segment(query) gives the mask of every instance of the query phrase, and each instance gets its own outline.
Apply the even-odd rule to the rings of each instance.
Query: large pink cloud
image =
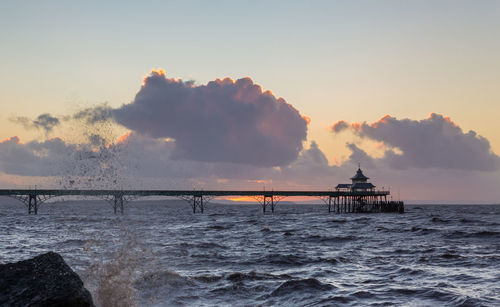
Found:
[[[200,161],[240,163],[261,166],[281,166],[289,164],[297,158],[307,134],[307,118],[303,117],[296,109],[282,98],[277,98],[269,91],[264,91],[249,78],[234,80],[228,78],[212,81],[205,85],[196,85],[192,82],[185,82],[181,80],[167,78],[163,70],[153,71],[144,81],[143,85],[133,101],[112,112],[117,122],[134,131],[157,138],[171,138],[175,140],[175,157]]]

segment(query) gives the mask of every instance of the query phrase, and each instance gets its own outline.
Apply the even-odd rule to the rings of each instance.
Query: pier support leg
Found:
[[[118,210],[123,214],[124,212],[124,204],[123,195],[115,195],[113,201],[113,205],[114,213],[117,214]]]
[[[273,195],[264,195],[263,200],[262,207],[263,205],[263,213],[267,212],[266,211],[266,207],[269,206],[271,207],[271,212],[274,213],[275,205],[275,204],[274,200]]]
[[[204,208],[203,195],[193,195],[192,201],[193,213],[196,213],[198,207],[200,213],[204,213]]]
[[[37,196],[35,195],[29,195],[28,208],[28,213],[30,214],[34,213],[33,214],[37,215],[38,211],[38,207]]]
[[[329,196],[328,201],[328,212],[331,213],[331,206],[332,200],[332,196]]]

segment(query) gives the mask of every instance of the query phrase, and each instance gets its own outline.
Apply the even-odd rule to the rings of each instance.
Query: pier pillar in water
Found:
[[[28,213],[30,214],[34,213],[33,214],[37,215],[38,211],[38,204],[37,195],[29,195],[28,206]]]
[[[201,213],[204,213],[204,208],[203,195],[193,195],[192,200],[192,202],[193,214],[194,212],[195,214],[198,207]]]
[[[114,195],[113,203],[114,213],[117,214],[117,211],[120,210],[120,211],[123,215],[124,211],[124,206],[123,195]]]
[[[271,207],[272,214],[273,212],[274,214],[275,204],[273,195],[263,195],[263,203],[262,201],[263,213],[267,212],[266,211],[266,207],[269,206]]]

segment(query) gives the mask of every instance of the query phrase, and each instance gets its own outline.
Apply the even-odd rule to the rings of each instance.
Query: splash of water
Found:
[[[114,122],[109,121],[88,124],[82,123],[78,128],[79,135],[71,137],[74,139],[83,138],[84,142],[76,144],[76,150],[63,161],[61,168],[61,177],[58,183],[60,187],[68,189],[76,188],[83,189],[116,189],[123,186],[124,178],[123,171],[125,167],[122,156],[126,144],[116,142]]]
[[[147,248],[138,242],[137,237],[120,221],[116,221],[120,224],[118,237],[116,239],[116,248],[112,251],[109,246],[101,246],[100,241],[97,237],[88,241],[84,249],[89,255],[91,259],[91,263],[84,275],[85,283],[92,295],[96,304],[101,307],[116,306],[120,306],[129,307],[138,306],[135,293],[134,282],[138,277],[142,275],[145,269],[142,261],[149,252]]]

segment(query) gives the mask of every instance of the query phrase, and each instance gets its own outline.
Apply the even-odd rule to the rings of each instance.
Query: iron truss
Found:
[[[277,195],[266,193],[261,194],[263,195],[254,195],[250,197],[254,198],[262,207],[263,211],[264,214],[266,211],[267,207],[271,207],[271,212],[274,213],[275,207],[278,203],[280,201],[286,197],[288,196],[284,195]]]

